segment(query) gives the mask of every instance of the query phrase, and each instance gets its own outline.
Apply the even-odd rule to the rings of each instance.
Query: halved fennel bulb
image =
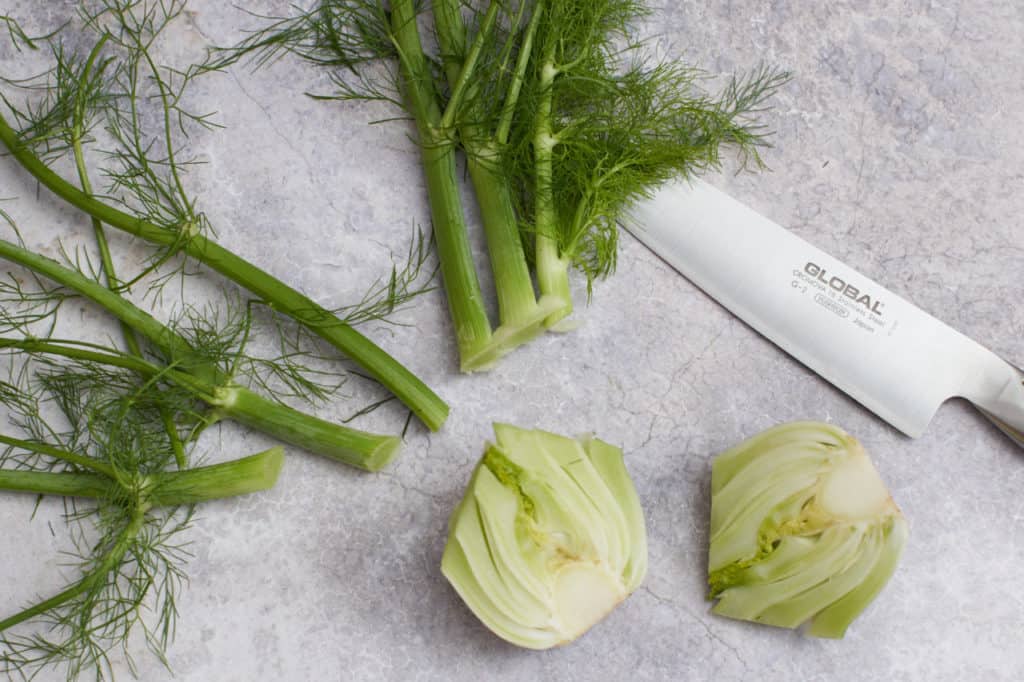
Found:
[[[860,443],[838,427],[819,422],[797,422],[774,427],[719,455],[713,462],[709,570],[709,598],[719,599],[712,611],[723,616],[791,628],[807,623],[807,634],[840,639],[850,624],[878,594],[894,572],[907,536],[907,523]]]
[[[544,649],[573,641],[610,612],[642,583],[647,567],[646,529],[637,493],[626,470],[620,449],[594,438],[573,439],[538,430],[526,430],[504,424],[495,424],[496,444],[488,444],[464,496],[451,517],[449,535],[442,561],[442,571],[475,615],[497,635],[514,644],[533,649]]]

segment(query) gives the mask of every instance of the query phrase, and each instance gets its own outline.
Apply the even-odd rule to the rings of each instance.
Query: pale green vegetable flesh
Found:
[[[840,429],[825,423],[799,422],[774,427],[717,456],[712,467],[712,501],[709,558],[709,598],[719,600],[712,610],[719,615],[789,628],[807,624],[808,635],[841,639],[851,622],[870,604],[893,574],[907,536],[907,523],[860,443]]]
[[[546,432],[495,424],[496,444],[488,444],[463,498],[451,517],[449,537],[442,560],[442,572],[474,613],[488,628],[510,643],[533,649],[545,649],[574,640],[603,618],[641,584],[647,568],[646,530],[642,510],[619,448],[592,438],[572,439]]]

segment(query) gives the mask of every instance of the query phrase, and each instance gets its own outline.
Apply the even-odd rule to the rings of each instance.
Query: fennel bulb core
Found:
[[[566,565],[558,571],[554,586],[555,621],[563,635],[562,644],[573,641],[606,616],[629,595],[620,579],[601,567],[593,564],[577,562]]]
[[[836,464],[827,475],[823,477],[817,499],[823,511],[837,518],[852,521],[872,518],[895,506],[887,489],[876,469],[860,445],[856,441],[849,451],[849,457]]]

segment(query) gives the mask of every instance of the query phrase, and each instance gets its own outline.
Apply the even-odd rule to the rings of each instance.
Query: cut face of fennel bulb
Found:
[[[837,427],[817,422],[800,422],[775,426],[719,455],[712,464],[712,499],[709,559],[709,598],[718,600],[712,612],[728,617],[791,628],[807,623],[807,634],[840,639],[852,621],[868,606],[893,574],[907,536],[907,523],[859,442]]]
[[[621,449],[593,438],[572,439],[541,431],[495,423],[496,444],[488,444],[462,500],[453,513],[441,570],[476,616],[497,635],[514,644],[531,649],[545,649],[573,641],[609,613],[641,584],[647,569],[646,529],[639,499],[624,464]]]

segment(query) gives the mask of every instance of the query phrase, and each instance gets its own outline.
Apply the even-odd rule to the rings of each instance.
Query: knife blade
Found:
[[[680,273],[761,334],[899,430],[911,437],[920,437],[943,402],[956,396],[968,400],[1020,446],[1024,448],[1024,371],[895,294],[706,182],[681,180],[671,183],[630,209],[622,223],[628,231]]]

